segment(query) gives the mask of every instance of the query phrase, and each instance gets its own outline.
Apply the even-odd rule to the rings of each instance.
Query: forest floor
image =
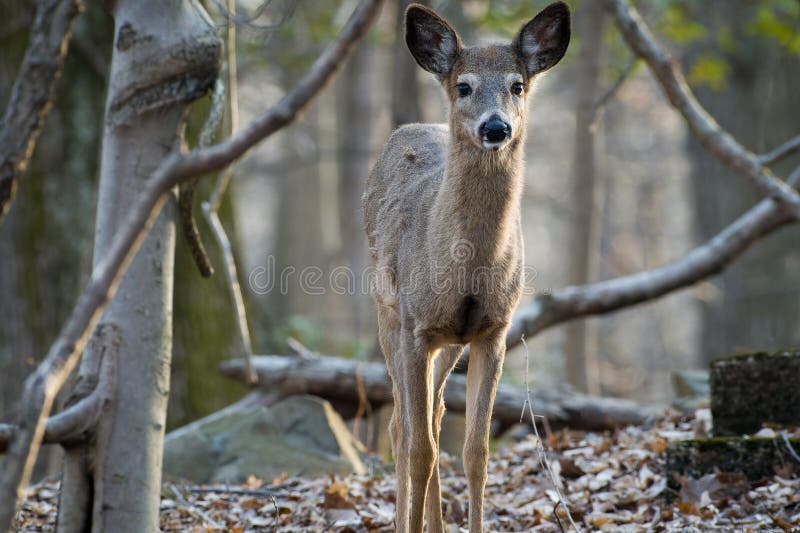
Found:
[[[724,531],[729,532],[800,531],[800,479],[776,476],[752,483],[742,475],[726,473],[710,474],[699,479],[677,478],[679,490],[668,490],[665,469],[665,452],[669,441],[706,435],[710,417],[704,409],[689,418],[670,412],[646,427],[634,426],[613,432],[597,433],[562,430],[543,437],[552,476],[542,464],[539,442],[534,436],[499,450],[491,456],[485,503],[486,531],[533,531],[550,532],[575,531],[566,510],[581,531]],[[217,532],[288,531],[383,532],[393,531],[395,480],[391,467],[375,464],[372,474],[308,479],[286,477],[266,483],[256,478],[241,486],[187,486],[165,483],[161,506],[161,531]],[[51,531],[57,506],[58,482],[48,480],[31,488],[17,518],[16,531]],[[442,455],[442,488],[444,513],[448,532],[466,531],[467,483],[454,458]],[[559,480],[566,506],[553,486],[552,479]]]

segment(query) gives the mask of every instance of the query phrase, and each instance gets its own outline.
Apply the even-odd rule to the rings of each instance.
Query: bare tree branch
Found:
[[[62,443],[76,441],[95,427],[105,407],[114,397],[117,387],[117,350],[113,349],[104,354],[97,383],[93,391],[88,395],[47,420],[42,441],[45,444]],[[0,424],[0,453],[4,453],[10,440],[14,437],[16,430],[15,426],[11,424]],[[113,343],[118,344],[120,340],[118,333]]]
[[[772,200],[765,199],[744,214],[706,243],[692,250],[681,258],[658,268],[606,281],[580,286],[569,287],[536,297],[531,303],[523,307],[516,313],[506,338],[507,347],[512,347],[520,343],[523,336],[530,337],[549,327],[577,318],[606,313],[658,298],[675,290],[687,287],[707,277],[720,272],[740,255],[752,244],[785,224],[798,221]],[[788,180],[793,186],[800,182],[800,166]]]
[[[15,434],[9,445],[0,478],[0,532],[10,527],[17,501],[26,485],[45,430],[45,423],[56,394],[75,365],[90,333],[97,324],[103,310],[113,296],[121,278],[166,200],[169,191],[180,182],[211,172],[220,170],[240,157],[257,143],[293,121],[330,80],[354,45],[365,35],[379,13],[383,0],[362,0],[337,37],[315,62],[299,83],[274,106],[233,136],[216,145],[186,154],[174,154],[166,158],[145,185],[123,228],[118,232],[108,253],[93,273],[89,286],[83,291],[69,318],[51,347],[45,359],[27,380],[21,403],[23,407]]]
[[[773,165],[788,157],[796,152],[800,151],[800,135],[798,135],[769,152],[758,157],[760,163],[765,166]]]
[[[774,176],[771,171],[763,166],[758,157],[743,146],[717,123],[698,102],[689,87],[677,63],[662,49],[636,9],[631,6],[627,0],[606,0],[606,6],[616,19],[617,25],[625,40],[635,53],[645,61],[664,91],[670,102],[683,116],[692,132],[703,145],[708,150],[726,165],[744,175],[764,194],[777,201],[796,217],[800,219],[800,195],[785,183]]]
[[[0,224],[8,211],[16,191],[18,179],[26,170],[44,121],[52,105],[53,95],[67,52],[73,20],[84,9],[81,0],[39,0],[36,5],[35,17],[30,32],[29,43],[2,120],[0,131]]]

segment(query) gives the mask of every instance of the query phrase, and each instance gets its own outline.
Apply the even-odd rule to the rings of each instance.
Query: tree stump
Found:
[[[716,360],[711,365],[710,379],[713,432],[715,436],[732,436],[757,432],[764,423],[800,426],[800,350],[791,350],[771,353],[762,352],[737,355]]]
[[[688,477],[699,478],[705,475],[720,472],[744,474],[747,478],[753,481],[771,477],[777,474],[786,477],[800,470],[800,464],[793,457],[792,450],[796,451],[800,450],[800,439],[765,438],[717,437],[718,438],[684,440],[670,443],[667,449],[666,466],[668,487],[676,491],[680,489],[680,483],[675,474]]]

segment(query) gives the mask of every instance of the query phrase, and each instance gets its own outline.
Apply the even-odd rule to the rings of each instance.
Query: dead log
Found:
[[[295,356],[268,355],[253,357],[252,365],[258,376],[257,387],[276,399],[295,394],[310,394],[324,398],[338,406],[344,404],[356,405],[358,401],[359,374],[368,400],[374,409],[392,400],[392,385],[383,363],[361,362],[335,357],[302,358]],[[536,415],[546,417],[551,427],[567,427],[586,430],[606,430],[633,424],[641,424],[661,410],[656,407],[639,405],[632,401],[553,391],[531,391],[531,398]],[[524,389],[500,382],[495,402],[493,417],[504,427],[519,422],[527,394]],[[466,376],[454,374],[448,379],[444,400],[448,410],[464,412],[466,407]],[[246,383],[245,367],[242,358],[221,363],[219,370],[224,376]]]

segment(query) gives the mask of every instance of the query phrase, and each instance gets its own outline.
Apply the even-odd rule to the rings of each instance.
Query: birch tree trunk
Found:
[[[101,419],[95,440],[85,448],[70,451],[66,459],[58,526],[59,531],[133,532],[158,531],[162,452],[171,364],[173,275],[175,236],[175,200],[168,201],[131,264],[101,322],[119,331],[119,393],[108,414]],[[181,141],[182,118],[187,104],[205,93],[217,75],[220,47],[212,24],[200,5],[192,0],[118,0],[109,7],[115,21],[115,36],[106,107],[93,266],[98,269],[149,175]],[[81,368],[81,375],[90,374],[92,369]],[[83,365],[92,358],[84,357]]]

